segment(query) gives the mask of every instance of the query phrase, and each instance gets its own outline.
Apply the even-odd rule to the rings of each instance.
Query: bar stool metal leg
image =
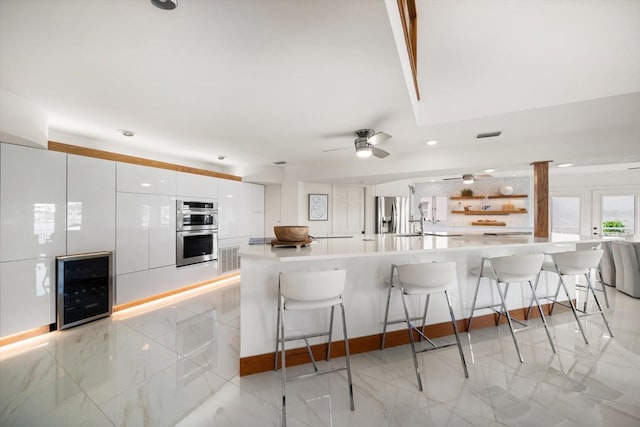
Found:
[[[334,319],[334,312],[335,306],[331,306],[330,320],[330,324],[328,336],[328,344],[327,349],[326,360],[329,361],[331,356],[331,349],[332,335]]]
[[[483,265],[479,273],[474,294],[471,311],[467,326],[467,332],[469,333],[471,329],[471,326],[475,310],[477,298],[483,271],[484,265]]]
[[[559,294],[560,286],[562,287],[568,299],[568,302],[580,331],[586,344],[589,344],[587,337],[579,318],[576,308],[565,284],[562,275],[559,274],[559,283],[560,285],[557,290],[555,300],[557,300],[557,295]],[[553,304],[552,307],[553,309]]]
[[[276,337],[274,357],[274,371],[278,371],[278,348],[280,344],[279,342],[280,338],[280,320],[281,322],[280,314],[282,310],[281,304],[282,304],[280,293],[280,287],[278,290],[278,299],[277,318],[276,333]]]
[[[283,427],[286,427],[286,364],[285,341],[285,333],[284,310],[280,310],[279,315],[280,321],[281,351],[281,372],[282,394],[282,423]]]
[[[544,315],[543,310],[536,295],[534,287],[531,281],[528,281],[529,285],[532,292],[532,296],[538,309],[543,324],[552,349],[553,353],[556,353],[556,349],[551,337],[549,329]],[[537,280],[536,283],[537,286]]]
[[[463,352],[460,340],[459,333],[452,305],[447,291],[444,292],[449,309],[453,327],[461,360],[463,367],[464,373],[466,378],[469,378],[468,369],[467,371],[466,361]]]
[[[386,303],[384,323],[383,324],[383,330],[381,346],[381,350],[384,350],[386,334],[390,301],[391,294],[393,286],[393,274],[394,266],[391,267],[391,272],[389,280],[389,284]]]
[[[608,322],[605,315],[600,303],[595,293],[595,289],[594,289],[590,279],[587,276],[587,287],[589,291],[590,289],[593,296],[599,311],[602,317],[606,327],[609,333],[610,337],[613,337],[613,334],[611,330]]]
[[[502,302],[502,306],[505,316],[507,320],[511,335],[518,354],[519,359],[522,364],[524,361],[521,353],[519,347],[517,340],[515,336],[515,332],[513,327],[512,320],[505,303],[505,297],[501,291],[499,285],[500,281],[496,281],[496,286]]]
[[[409,336],[411,347],[412,354],[418,385],[419,391],[423,391],[419,367],[417,359],[414,339],[413,334],[413,328],[406,304],[405,294],[403,290],[401,290],[401,297],[405,314],[406,322],[408,326]]]
[[[344,306],[342,303],[340,305],[342,314],[343,326],[343,332],[345,348],[345,355],[346,361],[348,382],[350,399],[350,408],[353,412],[354,408],[353,388],[351,372],[350,361],[350,355],[349,342],[347,332],[346,320]]]

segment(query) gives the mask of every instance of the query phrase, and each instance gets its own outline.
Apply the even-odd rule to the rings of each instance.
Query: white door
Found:
[[[552,233],[581,234],[581,212],[582,206],[581,197],[578,195],[551,195],[551,229]]]
[[[336,185],[333,189],[333,234],[345,234],[354,235],[364,233],[364,187],[358,186],[340,186]]]
[[[592,231],[594,235],[618,235],[638,239],[638,233],[640,188],[632,188],[624,190],[594,190],[593,195],[593,217]]]

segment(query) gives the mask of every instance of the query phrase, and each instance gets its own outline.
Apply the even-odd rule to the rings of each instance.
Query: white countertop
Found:
[[[348,236],[321,236],[306,247],[273,247],[269,244],[250,245],[246,243],[242,245],[238,253],[241,258],[256,257],[282,262],[290,261],[388,255],[412,252],[460,250],[498,246],[515,246],[570,242],[593,242],[603,240],[598,237],[555,233],[548,238],[537,238],[530,235],[511,234],[495,231],[496,235],[489,235],[481,233],[473,234],[465,234],[440,232],[435,235],[418,236],[414,235],[373,234]]]

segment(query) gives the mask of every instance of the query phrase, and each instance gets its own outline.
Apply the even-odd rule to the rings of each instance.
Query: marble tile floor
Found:
[[[480,329],[463,335],[470,379],[464,378],[455,346],[418,355],[425,391],[418,392],[408,345],[351,356],[356,410],[349,411],[345,372],[288,383],[288,426],[640,426],[640,301],[612,291],[608,314],[616,338],[609,338],[600,318],[592,316],[585,327],[591,344],[585,345],[569,312],[559,313],[549,317],[558,351],[554,356],[541,326],[517,333],[526,363],[519,364],[510,335],[505,327]],[[239,330],[239,282],[215,290],[152,305],[151,311],[134,310],[71,329],[52,333],[0,349],[0,426],[280,426],[280,373],[268,372],[245,377],[238,376]],[[288,369],[293,374],[310,369],[307,365]],[[324,363],[343,364],[343,358]]]

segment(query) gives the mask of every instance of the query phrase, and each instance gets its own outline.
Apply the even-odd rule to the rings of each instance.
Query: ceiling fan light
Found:
[[[165,10],[172,10],[176,8],[178,4],[178,0],[151,0],[151,3],[158,8]]]
[[[366,158],[371,156],[372,152],[371,145],[369,144],[365,141],[356,141],[355,143],[356,155],[361,158]]]
[[[464,174],[463,177],[463,183],[466,184],[470,184],[474,183],[474,179],[473,175],[469,174]]]

